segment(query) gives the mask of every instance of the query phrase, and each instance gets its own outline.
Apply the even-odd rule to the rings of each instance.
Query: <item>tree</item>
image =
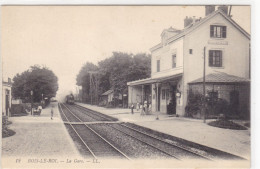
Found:
[[[151,73],[151,55],[148,55],[144,53],[140,53],[135,55],[134,54],[132,61],[133,59],[131,66],[129,67],[128,76],[128,81],[132,81],[146,78],[150,77]]]
[[[81,85],[83,90],[83,94],[89,98],[89,90],[90,86],[89,81],[89,71],[98,71],[99,85],[99,91],[98,95],[100,95],[106,91],[112,89],[116,98],[120,94],[122,95],[127,93],[127,82],[141,79],[150,77],[151,67],[151,56],[144,53],[137,54],[135,55],[122,52],[113,52],[112,56],[99,62],[97,66],[91,63],[86,63],[81,69],[77,77],[77,85]]]
[[[102,76],[104,81],[103,82],[101,78],[101,85],[103,85],[102,88],[106,88],[106,90],[111,89],[114,91],[114,95],[117,96],[120,94],[122,94],[124,90],[127,86],[126,84],[128,80],[127,78],[128,76],[129,67],[131,66],[132,62],[132,54],[129,54],[121,52],[113,52],[113,54],[110,58],[106,59],[103,61],[99,62],[99,65]]]
[[[88,62],[84,64],[81,69],[79,73],[78,74],[76,79],[77,83],[78,86],[82,86],[82,101],[84,102],[88,102],[89,104],[90,100],[90,71],[98,71],[98,67],[92,63]]]
[[[50,70],[46,67],[42,67],[38,65],[34,65],[36,66],[31,66],[30,69],[29,69],[25,71],[20,74],[18,74],[13,78],[12,95],[14,98],[18,98],[21,99],[26,102],[30,101],[31,97],[31,91],[33,91],[33,101],[36,102],[40,102],[42,98],[42,94],[49,99],[52,97],[55,97],[58,89],[58,79],[56,75]]]

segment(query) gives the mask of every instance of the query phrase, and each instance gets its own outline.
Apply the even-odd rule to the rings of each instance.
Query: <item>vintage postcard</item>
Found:
[[[170,5],[160,6],[154,5],[118,6],[56,5],[1,5],[1,55],[2,79],[1,100],[2,113],[1,168],[179,168],[250,168],[251,162],[251,63],[251,5],[213,5]]]

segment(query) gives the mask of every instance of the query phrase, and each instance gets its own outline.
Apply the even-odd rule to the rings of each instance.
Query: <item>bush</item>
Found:
[[[231,117],[233,116],[232,114],[231,107],[227,101],[223,99],[220,99],[216,97],[212,97],[208,96],[210,97],[206,97],[206,114],[207,118],[210,117],[216,117],[220,114],[224,114],[226,118],[227,117]],[[185,108],[186,116],[188,117],[197,118],[202,118],[201,109],[203,105],[203,95],[199,93],[193,94],[195,93],[190,92],[188,98],[188,103],[186,107]]]
[[[18,104],[16,105],[12,105],[10,110],[11,114],[11,116],[13,116],[22,115],[27,113],[26,110],[26,105],[22,104]]]
[[[222,119],[214,121],[208,123],[208,125],[215,127],[223,128],[227,129],[242,130],[246,130],[247,128],[231,121],[225,119]]]
[[[8,117],[6,116],[2,116],[2,138],[8,137],[13,135],[16,133],[12,130],[8,129],[7,125],[11,123],[11,122],[8,121]]]
[[[203,100],[202,102],[203,96],[200,94],[195,94],[191,92],[190,91],[188,99],[188,103],[186,107],[185,108],[185,112],[187,113],[185,113],[187,117],[193,117],[200,118],[201,114],[200,115],[202,104],[203,106]]]
[[[211,101],[212,100],[208,100],[207,105],[209,111],[208,114],[215,115],[222,114],[226,114],[224,115],[230,114],[230,107],[227,101],[223,99],[218,99]]]

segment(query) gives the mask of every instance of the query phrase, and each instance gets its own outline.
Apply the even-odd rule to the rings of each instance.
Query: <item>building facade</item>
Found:
[[[11,93],[12,91],[12,83],[10,78],[9,77],[7,82],[3,81],[2,82],[2,115],[6,116],[10,116],[10,112],[12,101]]]
[[[129,96],[128,100],[129,104],[138,102],[142,103],[146,100],[152,104],[152,112],[156,112],[172,114],[177,114],[181,116],[185,116],[185,110],[188,100],[189,91],[197,85],[202,86],[197,80],[203,77],[204,69],[206,74],[206,84],[210,86],[215,85],[224,85],[228,88],[237,89],[242,85],[246,85],[247,91],[250,86],[250,35],[237,24],[227,13],[227,6],[221,6],[215,12],[215,6],[205,6],[205,18],[190,18],[186,17],[184,20],[184,29],[178,30],[173,28],[165,29],[161,35],[161,42],[150,49],[152,55],[151,66],[151,78],[128,82],[128,88]],[[216,73],[215,79],[210,82],[207,79]],[[222,95],[218,93],[218,97],[226,96],[223,92],[225,87],[222,87]],[[207,96],[212,90],[212,88],[206,88]],[[226,98],[230,103],[230,96]],[[219,79],[221,77],[227,80]],[[220,88],[214,88],[215,91]],[[233,88],[228,85],[237,87]],[[250,98],[248,93],[247,99]],[[204,60],[205,62],[205,70],[204,67]],[[244,101],[240,100],[241,104]]]

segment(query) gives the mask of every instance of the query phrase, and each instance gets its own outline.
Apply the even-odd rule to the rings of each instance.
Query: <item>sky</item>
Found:
[[[111,56],[113,51],[118,51],[136,54],[141,52],[150,53],[149,49],[160,42],[160,35],[163,30],[172,26],[178,29],[183,29],[183,19],[187,16],[205,17],[205,6],[1,6],[1,50],[3,78],[11,77],[12,78],[17,74],[29,69],[29,67],[36,64],[45,66],[52,70],[57,76],[59,85],[58,97],[64,96],[72,91],[75,91],[76,77],[81,67],[87,62],[91,62],[95,64],[104,59]],[[232,18],[243,28],[250,33],[250,6],[232,6]]]

